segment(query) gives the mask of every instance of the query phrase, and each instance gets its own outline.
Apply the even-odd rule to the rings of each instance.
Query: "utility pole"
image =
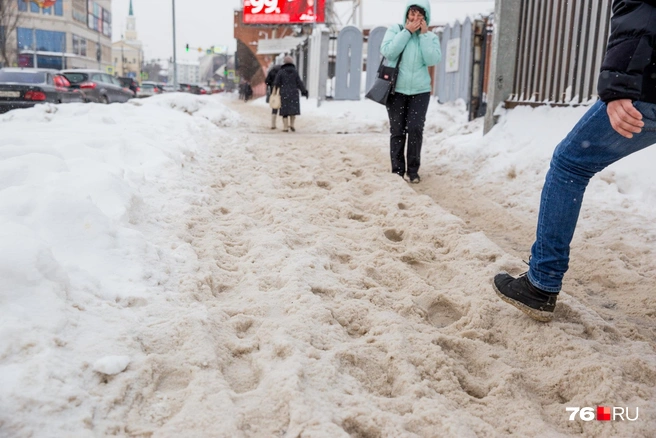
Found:
[[[364,27],[363,16],[364,16],[363,11],[363,4],[364,0],[359,0],[359,17],[360,27],[362,31],[364,31]]]
[[[100,32],[98,32],[97,52],[96,55],[98,63],[98,70],[102,70],[101,61],[102,57],[102,53],[101,38]]]
[[[35,27],[33,26],[32,32],[33,44],[32,43],[33,49],[33,66],[34,68],[38,68],[37,48],[36,31]]]
[[[66,69],[66,62],[65,55],[66,49],[65,51],[66,43],[66,33],[63,33],[62,38],[62,44],[61,48],[62,52],[62,70]]]
[[[317,16],[318,9],[317,11],[318,5],[317,7],[318,0],[315,0],[313,6],[314,21],[313,26],[313,32],[312,41],[321,41],[321,39],[317,36],[316,31],[317,33],[317,28],[318,14]],[[320,93],[317,93],[317,107],[321,107],[321,97]],[[315,50],[314,46],[311,50]],[[325,10],[324,13],[325,15]]]
[[[176,46],[176,30],[175,7],[175,0],[172,0],[172,11],[173,33],[173,81],[174,91],[178,91],[177,63]]]

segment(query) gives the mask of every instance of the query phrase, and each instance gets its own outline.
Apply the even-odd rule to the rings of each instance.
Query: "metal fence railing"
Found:
[[[609,34],[612,0],[521,0],[516,65],[512,94],[506,102],[519,103],[584,104],[596,99],[598,75],[602,62]]]

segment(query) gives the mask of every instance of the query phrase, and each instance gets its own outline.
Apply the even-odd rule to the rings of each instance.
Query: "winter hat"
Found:
[[[425,17],[426,17],[426,13],[424,8],[420,6],[416,5],[412,5],[408,8],[408,12],[411,12],[409,11],[414,10],[420,13]]]
[[[284,64],[294,64],[294,59],[290,56],[285,56],[284,59]]]

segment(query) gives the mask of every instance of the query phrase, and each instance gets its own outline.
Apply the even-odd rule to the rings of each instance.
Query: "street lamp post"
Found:
[[[173,81],[174,91],[178,91],[177,63],[176,46],[176,31],[175,8],[175,0],[172,0],[172,11],[173,33]]]

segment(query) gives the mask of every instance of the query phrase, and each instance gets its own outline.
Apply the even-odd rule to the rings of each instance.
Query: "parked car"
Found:
[[[5,112],[13,109],[33,107],[37,104],[47,102],[58,103],[85,102],[85,95],[79,90],[72,88],[70,83],[55,70],[27,68],[2,68],[0,72],[0,112]]]
[[[206,94],[206,91],[200,86],[196,84],[190,84],[189,87],[189,92],[197,95]]]
[[[162,92],[155,82],[148,82],[144,81],[141,86],[139,91],[136,96],[140,98],[149,97],[158,94]]]
[[[187,92],[191,93],[191,85],[186,83],[179,83],[178,85],[180,93],[181,92]]]
[[[133,91],[134,95],[137,96],[140,90],[140,86],[136,80],[130,77],[120,77],[117,79],[121,82],[122,86],[127,88]]]
[[[75,70],[66,70],[62,72],[73,88],[82,90],[86,97],[87,101],[92,102],[105,103],[124,102],[134,97],[134,93],[127,88],[123,87],[120,81],[116,78],[108,74],[98,70],[89,70],[77,69]]]
[[[162,87],[164,92],[174,92],[176,91],[174,86],[173,85],[169,85],[167,84]]]

